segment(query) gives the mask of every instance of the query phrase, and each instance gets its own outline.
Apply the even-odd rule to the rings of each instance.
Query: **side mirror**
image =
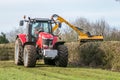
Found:
[[[58,24],[59,29],[60,28],[62,27],[62,26],[60,22]]]
[[[24,21],[22,19],[19,24],[19,26],[23,26],[24,25]]]

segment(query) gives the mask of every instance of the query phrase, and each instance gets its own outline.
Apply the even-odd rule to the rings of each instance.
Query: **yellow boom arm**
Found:
[[[93,40],[91,41],[96,40],[103,40],[103,36],[99,36],[93,35],[95,36],[91,35],[86,34],[88,33],[84,33],[80,30],[81,29],[71,24],[67,21],[61,17],[55,14],[52,16],[52,19],[55,23],[56,25],[54,26],[52,30],[54,32],[58,27],[59,29],[59,24],[56,23],[58,20],[59,23],[63,23],[64,22],[66,24],[78,33],[79,37],[80,42],[81,41],[84,41]]]

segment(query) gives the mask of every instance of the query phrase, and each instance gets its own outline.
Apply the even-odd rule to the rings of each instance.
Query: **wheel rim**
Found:
[[[24,65],[27,66],[28,60],[28,53],[26,49],[24,51]]]
[[[19,55],[18,57],[19,51],[19,47],[18,42],[16,42],[15,49],[15,62],[17,65],[18,59]]]

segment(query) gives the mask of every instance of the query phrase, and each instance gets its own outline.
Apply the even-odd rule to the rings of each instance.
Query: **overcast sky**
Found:
[[[84,17],[88,19],[90,21],[95,21],[101,19],[103,19],[107,21],[112,27],[116,27],[116,28],[120,29],[120,2],[116,2],[115,0],[0,0],[0,32],[8,32],[19,26],[19,19],[20,21],[23,17],[23,15],[26,15],[32,17],[45,17],[50,18],[52,14],[58,14],[68,20],[74,20],[79,17]]]

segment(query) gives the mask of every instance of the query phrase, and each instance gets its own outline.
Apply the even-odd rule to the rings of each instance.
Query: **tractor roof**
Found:
[[[52,21],[48,18],[34,18],[34,20],[39,21]]]

